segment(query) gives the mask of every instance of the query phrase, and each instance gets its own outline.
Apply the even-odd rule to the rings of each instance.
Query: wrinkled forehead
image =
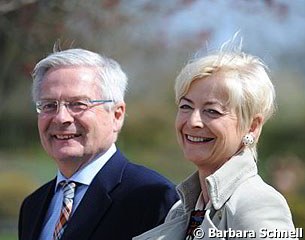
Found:
[[[89,97],[93,94],[94,98],[98,91],[98,87],[96,77],[96,71],[93,69],[85,67],[62,67],[58,68],[53,68],[48,70],[45,75],[41,83],[40,92],[40,96],[53,96],[57,98],[60,97],[74,97],[81,96],[85,95]]]

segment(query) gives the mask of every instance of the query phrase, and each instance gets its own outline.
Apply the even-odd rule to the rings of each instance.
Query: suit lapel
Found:
[[[83,198],[80,204],[72,217],[69,222],[67,228],[66,228],[62,239],[88,239],[95,226],[100,220],[110,206],[112,201],[106,190],[100,185],[95,182],[91,184]]]
[[[45,186],[45,189],[42,190],[40,195],[38,199],[35,199],[37,200],[32,203],[36,206],[32,206],[32,209],[35,209],[36,214],[32,214],[31,218],[29,221],[29,227],[33,227],[30,231],[30,239],[38,239],[41,232],[46,213],[50,204],[50,202],[54,194],[55,185],[56,183],[56,179],[55,179]]]
[[[110,192],[121,182],[122,174],[126,166],[127,162],[123,156],[117,151],[109,160],[106,164],[98,173],[93,180],[79,205],[74,214],[70,220],[62,238],[63,239],[79,239],[77,240],[89,239],[91,234],[107,211],[110,207],[112,203]]]

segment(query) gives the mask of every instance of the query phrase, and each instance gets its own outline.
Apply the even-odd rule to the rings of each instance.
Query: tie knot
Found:
[[[72,199],[74,198],[75,186],[76,188],[76,183],[72,181],[67,182],[65,181],[64,181],[59,184],[61,184],[63,189],[64,199]]]

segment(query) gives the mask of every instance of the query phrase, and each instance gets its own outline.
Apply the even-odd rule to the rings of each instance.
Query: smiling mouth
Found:
[[[67,134],[63,135],[57,134],[58,135],[53,135],[54,138],[58,140],[67,140],[79,137],[82,135],[80,134]]]
[[[215,139],[213,138],[208,138],[200,137],[196,137],[188,135],[186,135],[186,139],[190,141],[190,142],[199,143],[206,143],[211,141]]]

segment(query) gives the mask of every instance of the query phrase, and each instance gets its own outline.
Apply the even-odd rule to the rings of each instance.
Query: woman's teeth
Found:
[[[213,138],[209,138],[199,137],[195,137],[188,135],[187,134],[187,139],[193,142],[208,142],[212,140],[213,140]]]

